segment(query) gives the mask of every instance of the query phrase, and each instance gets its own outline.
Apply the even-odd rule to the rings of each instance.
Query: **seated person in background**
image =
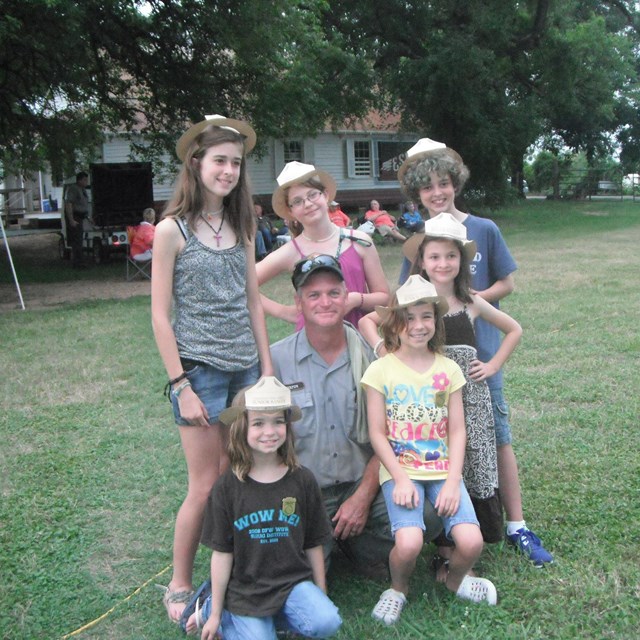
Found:
[[[351,227],[351,221],[349,217],[340,209],[340,204],[333,199],[328,205],[328,214],[330,219],[332,223],[339,227]]]
[[[405,202],[405,209],[398,223],[398,226],[405,228],[412,233],[422,232],[424,228],[424,221],[421,216],[415,205],[412,201]]]
[[[255,257],[256,261],[262,260],[267,254],[267,252],[263,236],[258,228],[256,229],[255,242]]]
[[[273,242],[271,234],[271,227],[268,220],[263,216],[263,207],[259,203],[254,201],[254,208],[256,216],[257,229],[262,238],[265,250],[265,254],[270,252],[273,247]]]
[[[272,226],[271,231],[272,241],[278,246],[291,241],[292,237],[291,229],[289,228],[289,224],[287,220],[284,220],[281,227]]]
[[[395,223],[395,217],[391,215],[385,210],[381,210],[378,200],[372,200],[370,204],[371,209],[367,211],[365,215],[366,220],[373,222],[377,231],[384,237],[389,235],[394,238],[404,243],[406,239],[398,229]]]
[[[266,246],[265,238],[260,227],[261,222],[262,208],[260,204],[254,201],[254,209],[256,217],[255,251],[255,258],[256,262],[262,260],[268,253]],[[270,246],[271,245],[270,230],[268,233]]]
[[[130,254],[133,259],[140,262],[151,260],[152,256],[152,248],[155,231],[155,226],[154,226],[156,215],[153,208],[146,208],[142,214],[143,220],[139,226],[135,227],[133,237],[131,241]]]

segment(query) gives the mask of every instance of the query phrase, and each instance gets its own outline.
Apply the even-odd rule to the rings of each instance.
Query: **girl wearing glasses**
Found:
[[[256,266],[259,284],[263,284],[283,272],[292,272],[296,263],[309,255],[318,254],[334,255],[340,264],[348,291],[347,312],[345,319],[356,326],[359,319],[378,305],[388,303],[389,291],[376,248],[366,234],[356,230],[339,228],[329,219],[328,204],[336,196],[336,182],[327,172],[316,170],[313,165],[290,161],[277,178],[278,186],[272,198],[273,209],[284,220],[297,222],[304,230],[291,241],[270,254]],[[302,328],[302,321],[294,306],[283,305],[262,296],[263,306],[268,314],[295,324],[297,329]]]
[[[193,593],[192,572],[208,495],[223,467],[224,433],[218,418],[240,389],[256,382],[260,374],[270,375],[272,371],[267,333],[255,273],[255,222],[244,158],[255,144],[255,133],[247,123],[218,116],[208,116],[205,120],[192,126],[178,141],[175,152],[183,163],[174,194],[156,228],[152,266],[152,320],[155,339],[169,379],[170,397],[187,465],[189,489],[176,517],[173,551],[173,575],[165,591],[164,604],[170,619],[177,622]]]

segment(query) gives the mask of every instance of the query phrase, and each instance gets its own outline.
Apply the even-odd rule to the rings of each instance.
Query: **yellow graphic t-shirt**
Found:
[[[384,394],[386,407],[386,433],[391,446],[401,465],[412,479],[433,480],[446,478],[449,470],[448,444],[448,407],[449,395],[461,388],[466,382],[458,364],[437,353],[433,366],[426,372],[420,373],[407,366],[392,353],[371,363],[360,382]],[[380,470],[380,484],[392,478],[382,464]]]

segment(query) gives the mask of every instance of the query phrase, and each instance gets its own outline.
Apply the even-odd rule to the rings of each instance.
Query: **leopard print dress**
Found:
[[[498,485],[497,457],[494,422],[490,393],[486,382],[475,382],[469,378],[468,372],[470,363],[477,358],[473,325],[466,308],[461,311],[444,316],[446,339],[446,356],[456,362],[460,367],[466,379],[462,392],[467,437],[463,475],[464,483],[471,497],[486,542],[496,542],[503,538],[503,526],[502,509],[497,491]]]

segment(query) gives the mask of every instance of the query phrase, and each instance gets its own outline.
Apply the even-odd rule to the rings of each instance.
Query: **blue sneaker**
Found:
[[[530,559],[536,568],[541,568],[546,564],[550,564],[554,561],[553,557],[543,546],[540,540],[532,531],[525,527],[523,527],[511,535],[506,536],[508,543],[513,546]]]

